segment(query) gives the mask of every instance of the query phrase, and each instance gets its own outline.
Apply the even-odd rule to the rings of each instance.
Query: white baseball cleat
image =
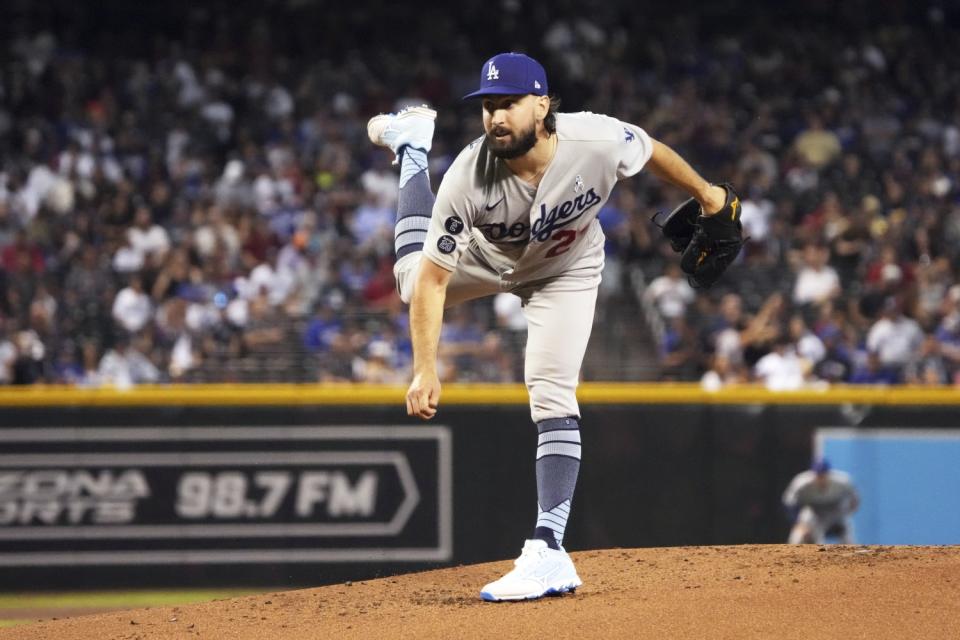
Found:
[[[526,600],[573,591],[582,583],[569,556],[563,548],[556,550],[550,549],[544,540],[526,540],[520,556],[515,562],[515,568],[501,578],[483,587],[480,594],[482,599],[487,601]]]
[[[383,114],[375,116],[368,121],[367,130],[370,141],[377,145],[387,147],[397,154],[401,148],[407,145],[428,152],[431,148],[435,122],[437,114],[435,110],[424,106],[407,107],[395,114]]]

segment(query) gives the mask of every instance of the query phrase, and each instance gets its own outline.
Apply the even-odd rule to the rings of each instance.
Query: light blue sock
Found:
[[[426,237],[435,198],[430,186],[427,155],[423,150],[405,146],[400,150],[401,162],[397,215],[395,227],[395,254],[398,259],[414,252],[421,251]]]

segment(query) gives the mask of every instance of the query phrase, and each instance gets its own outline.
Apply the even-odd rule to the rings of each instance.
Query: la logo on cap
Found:
[[[546,74],[540,63],[524,54],[516,53],[501,53],[487,59],[479,69],[480,88],[466,95],[463,99],[469,99],[487,95],[515,95],[519,96],[531,94],[544,97],[548,91],[548,84]]]

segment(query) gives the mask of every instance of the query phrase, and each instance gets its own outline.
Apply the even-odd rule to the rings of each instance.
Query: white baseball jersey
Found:
[[[788,507],[811,507],[816,513],[838,512],[846,514],[857,499],[857,493],[848,474],[841,471],[829,470],[826,485],[822,489],[816,482],[816,472],[809,470],[796,475],[784,493],[783,500],[784,505]]]
[[[652,140],[643,129],[608,116],[584,112],[556,115],[557,149],[537,188],[519,179],[503,162],[488,151],[485,138],[479,138],[462,151],[446,173],[439,188],[423,251],[433,262],[454,271],[468,246],[499,275],[503,289],[562,275],[574,275],[598,282],[603,265],[604,236],[596,216],[618,181],[639,172],[652,155]]]

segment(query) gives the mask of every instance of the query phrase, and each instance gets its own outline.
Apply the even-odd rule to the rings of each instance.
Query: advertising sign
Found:
[[[20,566],[328,562],[445,561],[452,557],[452,481],[450,432],[446,427],[277,427],[0,428],[0,566]]]

